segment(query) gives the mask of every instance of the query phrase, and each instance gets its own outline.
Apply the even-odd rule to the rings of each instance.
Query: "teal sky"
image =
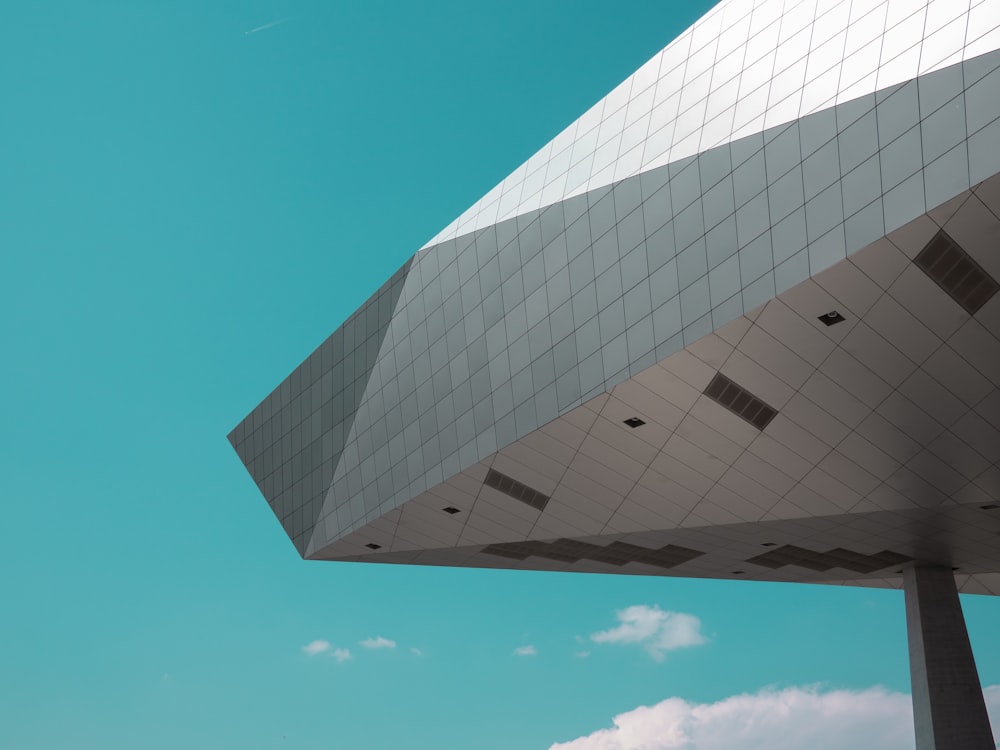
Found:
[[[69,3],[41,0],[5,6],[0,32],[0,370],[0,598],[0,747],[26,750],[223,748],[300,750],[326,748],[546,748],[610,725],[612,715],[674,696],[707,703],[765,686],[909,690],[902,599],[900,592],[723,582],[310,563],[300,560],[226,440],[228,431],[420,246],[703,13],[707,2],[507,2],[487,7],[461,2],[335,4],[288,0]],[[636,604],[696,615],[707,642],[654,659],[639,646],[593,643],[589,635],[616,626],[615,612]],[[1000,684],[999,601],[967,596],[963,600],[983,684]],[[369,650],[359,642],[381,636],[397,647]],[[320,639],[331,648],[310,658],[301,648]],[[338,647],[352,652],[343,663],[330,656]]]

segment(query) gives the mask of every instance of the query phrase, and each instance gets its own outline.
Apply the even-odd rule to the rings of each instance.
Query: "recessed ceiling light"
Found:
[[[637,417],[634,417],[624,420],[624,424],[628,426],[633,429],[646,424],[645,421]]]
[[[818,320],[827,326],[831,326],[837,323],[845,321],[845,319],[838,311],[834,310],[819,316]]]
[[[443,511],[449,514],[456,514],[460,512],[460,510],[454,507],[450,506],[443,508]]]
[[[375,550],[380,549],[382,545],[381,545],[374,543],[369,543],[364,546],[370,549]]]

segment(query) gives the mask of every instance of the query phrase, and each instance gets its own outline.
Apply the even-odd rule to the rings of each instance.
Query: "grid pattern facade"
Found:
[[[400,294],[409,264],[409,260],[375,294],[300,365],[230,433],[229,440],[300,553],[304,555],[322,505]]]
[[[320,515],[314,549],[360,526],[763,303],[969,188],[970,182],[1000,171],[1000,157],[988,133],[1000,129],[1000,53],[992,53],[790,123],[424,250],[416,254]]]
[[[427,244],[434,245],[496,223],[783,124],[996,49],[1000,44],[1000,11],[995,0],[729,0],[723,1],[522,165]]]
[[[850,514],[906,522],[914,510],[1000,498],[997,430],[978,416],[1000,393],[997,305],[958,317],[931,293],[933,311],[911,293],[919,285],[905,269],[938,230],[947,230],[992,280],[1000,271],[983,242],[999,223],[1000,113],[1000,0],[952,3],[854,0],[837,3],[725,1],[410,260],[231,433],[229,438],[302,556],[352,560],[358,549],[383,561],[486,565],[500,557],[522,561],[642,569],[657,549],[706,549],[705,556],[675,562],[680,573],[745,575],[750,553],[734,559],[666,532],[699,525],[736,535],[735,527]],[[923,542],[891,547],[828,534],[811,546],[794,536],[759,560],[795,559],[874,574],[887,548],[906,559],[924,556]],[[713,378],[727,378],[778,413],[755,427],[702,395]],[[976,575],[985,574],[995,556],[976,538]],[[945,350],[968,367],[942,371]],[[842,388],[826,374],[832,367],[851,383]],[[833,350],[807,337],[818,326]],[[787,580],[795,564],[771,567]]]

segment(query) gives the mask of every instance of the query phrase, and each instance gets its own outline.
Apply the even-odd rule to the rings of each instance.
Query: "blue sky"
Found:
[[[546,748],[612,726],[612,717],[669,699],[716,705],[742,693],[816,702],[847,695],[845,711],[886,701],[909,689],[902,598],[898,592],[744,583],[304,563],[298,557],[225,439],[229,430],[417,248],[704,12],[709,3],[508,2],[485,8],[459,2],[334,4],[299,1],[38,3],[6,5],[0,32],[0,340],[2,347],[0,426],[0,746],[22,750],[148,748]],[[983,683],[1000,684],[999,601],[966,596],[964,604]]]

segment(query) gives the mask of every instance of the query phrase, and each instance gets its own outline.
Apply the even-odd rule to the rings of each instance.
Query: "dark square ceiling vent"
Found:
[[[451,506],[449,506],[444,508],[443,507],[443,511],[449,514],[453,515],[459,513],[460,511],[459,509]]]
[[[706,395],[761,430],[765,428],[776,415],[777,411],[720,373],[717,373],[704,391]]]
[[[818,317],[821,322],[828,327],[845,320],[844,316],[838,312],[840,311],[833,310]]]
[[[637,417],[632,417],[624,420],[624,424],[631,428],[636,428],[645,424],[645,421]]]
[[[1000,286],[976,261],[942,230],[938,232],[928,244],[917,256],[914,261],[922,270],[971,315],[975,314],[997,291]]]
[[[364,546],[372,550],[376,550],[381,548],[381,545],[374,543],[369,543]]]

